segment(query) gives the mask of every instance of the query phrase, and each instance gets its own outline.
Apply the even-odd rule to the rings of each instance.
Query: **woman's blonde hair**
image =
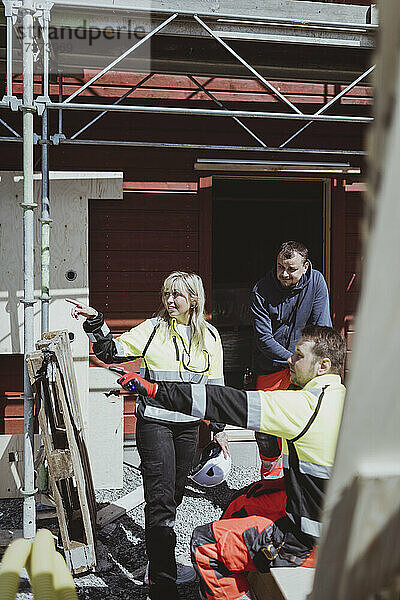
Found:
[[[166,306],[165,297],[165,292],[178,292],[184,295],[188,300],[190,304],[190,315],[189,324],[191,328],[191,343],[200,349],[205,348],[205,335],[207,327],[204,314],[205,296],[202,280],[198,274],[179,271],[173,271],[165,280],[161,289],[161,293],[162,307],[158,314],[159,319],[164,322],[169,332],[170,328],[170,317]]]

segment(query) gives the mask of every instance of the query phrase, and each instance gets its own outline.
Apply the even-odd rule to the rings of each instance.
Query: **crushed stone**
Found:
[[[144,569],[147,561],[144,538],[144,503],[110,524],[99,533],[97,546],[98,564],[95,572],[74,577],[79,600],[146,600],[148,588],[143,582]],[[197,526],[218,519],[234,493],[259,478],[259,469],[255,467],[243,467],[233,466],[226,482],[213,488],[202,488],[191,481],[187,484],[183,501],[177,512],[175,528],[177,539],[176,555],[178,564],[190,565],[190,540],[193,529]],[[140,469],[124,463],[124,481],[122,490],[96,490],[98,509],[134,490],[141,482]],[[18,499],[0,500],[0,529],[22,529],[22,500]],[[180,600],[198,600],[198,584],[195,582],[179,586]],[[21,582],[16,600],[33,600],[29,582],[25,577]],[[46,527],[55,533],[58,529],[57,518],[38,521],[38,528]]]

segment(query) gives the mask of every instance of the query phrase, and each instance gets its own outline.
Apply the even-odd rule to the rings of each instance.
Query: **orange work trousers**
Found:
[[[268,434],[256,432],[255,436],[258,446],[261,463],[261,476],[263,479],[272,480],[283,478],[283,473],[281,443],[281,439]],[[257,390],[267,391],[284,390],[288,388],[290,384],[290,373],[289,369],[285,369],[278,372],[258,376],[256,384]]]
[[[191,548],[193,565],[200,579],[200,595],[207,600],[251,600],[255,598],[250,588],[246,572],[258,570],[252,560],[250,550],[255,540],[265,529],[272,528],[274,522],[285,515],[286,495],[284,490],[278,490],[261,493],[267,489],[267,482],[261,481],[249,486],[250,490],[256,485],[255,494],[249,498],[244,494],[236,499],[226,510],[222,519],[196,528],[192,537]],[[315,567],[314,551],[302,562],[302,566]],[[230,517],[243,505],[248,516],[238,517]]]

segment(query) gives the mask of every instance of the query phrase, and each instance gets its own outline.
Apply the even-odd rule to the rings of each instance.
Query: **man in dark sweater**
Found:
[[[257,377],[256,386],[257,390],[270,391],[289,388],[290,376],[287,360],[293,353],[296,344],[300,338],[302,329],[307,325],[331,326],[328,291],[323,275],[312,267],[308,257],[308,250],[303,243],[295,241],[287,241],[280,246],[277,252],[276,267],[270,270],[253,288],[250,306],[254,332],[254,370]],[[274,436],[261,433],[255,433],[261,460],[261,475],[263,479],[280,479],[283,475],[280,440]]]

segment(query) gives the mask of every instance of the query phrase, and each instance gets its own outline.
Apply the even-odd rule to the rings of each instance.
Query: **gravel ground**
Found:
[[[99,534],[98,545],[98,566],[95,572],[75,578],[79,600],[101,600],[105,599],[122,600],[146,600],[148,588],[142,582],[146,557],[144,541],[144,505],[142,504],[108,526]],[[198,525],[218,519],[235,491],[258,479],[259,468],[233,467],[226,482],[214,488],[204,489],[190,482],[187,486],[183,501],[177,512],[177,518],[175,529],[177,536],[176,554],[178,563],[190,565],[189,543],[192,531]],[[137,468],[124,465],[124,488],[120,490],[101,490],[95,493],[99,509],[133,490],[142,482]],[[0,529],[22,528],[22,500],[0,500]],[[179,586],[181,600],[197,600],[198,596],[196,583]],[[23,579],[16,600],[32,600],[29,582]],[[38,527],[57,528],[57,519],[39,521]]]

